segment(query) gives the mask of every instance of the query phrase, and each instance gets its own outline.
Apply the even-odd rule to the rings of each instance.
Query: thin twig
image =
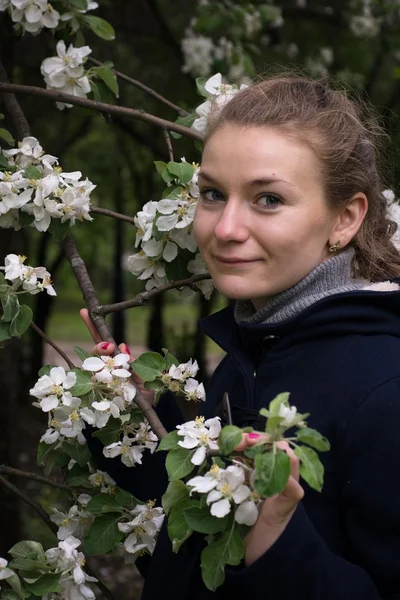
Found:
[[[56,91],[36,87],[11,83],[0,83],[0,91],[19,93],[32,96],[36,96],[48,98],[54,101],[80,106],[91,109],[110,115],[124,116],[140,120],[154,125],[161,128],[170,130],[192,139],[202,141],[202,137],[200,133],[195,130],[185,126],[177,124],[148,113],[143,110],[124,107],[91,100]]]
[[[166,143],[168,149],[169,157],[170,161],[174,161],[174,155],[171,138],[167,129],[163,129],[163,133]]]
[[[32,500],[18,488],[1,475],[0,476],[0,483],[14,494],[21,499],[33,509],[47,525],[52,532],[57,535],[58,528],[56,524],[52,522],[47,512],[38,504]],[[111,592],[92,570],[86,562],[85,571],[90,575],[96,577],[97,581],[96,584],[108,600],[114,600],[113,596]]]
[[[70,263],[83,295],[83,297],[88,307],[89,313],[98,332],[102,340],[112,342],[115,346],[115,354],[119,353],[117,346],[105,321],[103,316],[98,312],[99,302],[94,288],[84,262],[80,256],[70,233],[66,235],[64,242],[64,250],[68,260]],[[152,429],[160,440],[168,433],[167,432],[157,414],[153,408],[136,388],[135,402],[139,407],[148,421]]]
[[[49,516],[45,510],[38,504],[32,500],[24,493],[20,489],[15,486],[4,477],[0,474],[0,484],[7,488],[31,507],[42,519],[46,523],[53,533],[57,534],[58,528],[56,524],[51,521]]]
[[[77,490],[82,488],[73,487],[66,484],[60,483],[48,478],[35,473],[28,472],[17,469],[6,465],[0,464],[0,473],[3,473],[7,475],[15,476],[40,482],[50,486],[64,490],[72,493]]]
[[[74,364],[69,358],[51,339],[33,322],[31,324],[32,329],[36,332],[42,337],[44,341],[54,348],[61,357],[65,360],[69,367],[70,368],[72,369],[76,366]]]
[[[30,128],[27,120],[14,94],[8,93],[3,93],[1,96],[7,112],[10,116],[14,125],[16,133],[20,139],[30,135]],[[2,63],[0,61],[0,82],[8,83],[8,79],[6,71]]]
[[[141,82],[113,68],[112,70],[118,78],[127,82],[141,89],[150,95],[154,97],[168,106],[174,110],[178,112],[179,115],[183,117],[188,115],[189,113],[180,107],[176,105],[151,88],[147,86]],[[98,66],[105,66],[102,62],[92,57],[88,57],[88,61]]]
[[[200,281],[211,279],[211,275],[207,274],[200,275],[195,275],[187,279],[170,282],[159,287],[145,292],[141,292],[132,299],[112,304],[104,305],[100,305],[95,309],[95,313],[100,315],[105,316],[111,313],[135,307],[146,305],[151,298],[172,289],[177,289],[183,287],[191,287],[196,283]]]
[[[112,217],[116,219],[128,222],[136,226],[135,224],[134,217],[132,217],[116,212],[112,210],[98,207],[94,206],[91,206],[90,211],[91,213],[95,213],[100,214],[106,216]]]

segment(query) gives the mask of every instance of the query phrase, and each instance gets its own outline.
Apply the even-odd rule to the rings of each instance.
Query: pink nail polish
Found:
[[[260,436],[260,434],[252,432],[253,433],[249,433],[248,436],[251,439],[258,439]]]
[[[101,345],[102,349],[106,350],[108,348],[109,344],[109,343],[106,342]]]

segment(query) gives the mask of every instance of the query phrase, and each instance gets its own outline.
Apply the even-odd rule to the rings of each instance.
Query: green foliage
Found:
[[[323,466],[316,452],[311,448],[304,446],[299,446],[295,448],[295,453],[300,459],[300,474],[310,487],[320,492],[322,490],[323,484],[324,471]]]
[[[105,40],[110,41],[115,39],[115,33],[114,29],[110,23],[99,17],[92,15],[83,15],[82,20],[96,35]]]
[[[186,448],[178,447],[171,450],[168,454],[166,460],[166,467],[169,479],[169,480],[173,480],[180,479],[186,476],[194,470],[195,466],[191,461],[192,456],[194,455],[194,451],[185,449]]]
[[[256,469],[257,476],[254,484],[257,492],[263,497],[269,497],[282,492],[286,488],[290,473],[290,458],[284,451],[278,448],[257,455],[254,460]]]
[[[10,146],[13,146],[14,144],[14,140],[12,136],[9,132],[9,131],[3,128],[0,128],[0,138],[5,140]]]
[[[222,455],[226,455],[231,454],[237,445],[241,442],[242,438],[242,429],[233,425],[229,425],[222,428],[218,440],[219,447]]]
[[[119,89],[117,79],[115,73],[109,68],[105,66],[100,66],[98,67],[94,67],[91,69],[93,73],[102,80],[118,99],[119,93]]]
[[[233,527],[228,531],[224,532],[218,539],[211,541],[207,547],[202,551],[201,558],[201,567],[203,580],[208,589],[214,591],[224,582],[225,576],[224,568],[226,564],[234,566],[240,563],[244,555],[244,543],[238,532]]]
[[[75,353],[82,361],[82,363],[85,359],[90,357],[91,355],[89,352],[82,348],[78,346],[73,346],[73,349]]]
[[[328,440],[324,437],[317,431],[308,427],[304,427],[306,428],[301,428],[296,431],[296,436],[297,440],[312,447],[321,452],[328,451],[330,450],[330,444]]]
[[[123,535],[118,528],[118,522],[121,517],[120,513],[114,512],[98,516],[91,525],[85,538],[83,547],[86,555],[97,555],[104,554],[112,550],[117,542],[121,541]]]
[[[179,433],[175,430],[171,432],[170,432],[163,438],[160,441],[156,451],[165,451],[170,450],[178,446],[178,442],[182,440],[182,437],[177,434]]]
[[[122,429],[121,424],[121,420],[111,417],[105,427],[95,431],[92,436],[98,438],[105,446],[120,441]]]
[[[78,368],[73,368],[72,370],[75,374],[77,379],[75,385],[69,390],[73,396],[81,397],[89,393],[93,389],[93,385],[92,376],[89,372],[82,370]]]
[[[146,382],[153,381],[157,378],[161,377],[162,373],[166,367],[166,362],[163,357],[159,354],[155,352],[148,352],[144,353],[137,358],[132,365],[132,370],[140,377]]]
[[[228,516],[221,518],[217,518],[211,515],[209,506],[189,506],[183,510],[185,520],[190,528],[194,531],[205,534],[214,534],[223,531],[227,528],[229,520],[228,521]]]
[[[183,500],[189,500],[189,490],[185,483],[179,480],[174,480],[169,482],[167,489],[162,498],[162,506],[166,514],[168,514],[174,505]]]

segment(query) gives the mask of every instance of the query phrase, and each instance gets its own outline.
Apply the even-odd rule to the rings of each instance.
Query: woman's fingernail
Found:
[[[109,344],[110,343],[106,342],[102,344],[101,347],[102,349],[106,350],[108,348]]]
[[[260,436],[260,434],[256,433],[249,433],[248,436],[250,439],[258,439]]]
[[[125,343],[126,352],[130,355],[131,355],[131,353],[129,348]]]

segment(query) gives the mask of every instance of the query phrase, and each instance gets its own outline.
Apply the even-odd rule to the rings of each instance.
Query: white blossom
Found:
[[[143,451],[145,450],[145,446],[136,444],[134,440],[125,435],[122,441],[113,443],[103,448],[103,453],[106,458],[114,458],[120,455],[122,463],[129,467],[133,467],[137,464],[142,464]]]
[[[14,574],[14,571],[13,571],[7,567],[8,563],[7,559],[0,558],[0,580],[6,579],[10,577]]]
[[[0,10],[8,10],[14,23],[21,28],[23,32],[28,32],[34,34],[40,33],[43,28],[54,29],[58,26],[60,15],[47,0],[3,0],[0,4]]]
[[[57,536],[59,540],[64,540],[71,536],[82,540],[88,528],[94,519],[94,515],[84,508],[91,499],[90,495],[85,495],[81,494],[78,498],[78,503],[72,506],[66,514],[53,508],[53,513],[50,517],[51,521],[55,523],[59,528],[57,532]]]
[[[112,382],[113,377],[124,378],[129,378],[132,374],[127,370],[131,367],[129,363],[130,359],[129,355],[125,353],[121,353],[114,357],[108,356],[94,357],[90,357],[84,360],[82,364],[82,369],[93,372],[95,373],[95,377],[98,381],[107,382]]]
[[[39,378],[35,385],[30,391],[30,395],[40,399],[40,406],[45,413],[58,407],[60,402],[69,407],[75,399],[68,390],[72,388],[76,382],[76,374],[71,371],[67,373],[63,367],[53,367],[50,371],[49,375],[45,375]]]
[[[202,417],[196,417],[196,419],[177,426],[178,435],[185,438],[177,443],[182,447],[191,450],[197,448],[195,452],[191,458],[191,462],[196,465],[202,464],[206,457],[206,453],[207,449],[216,450],[218,449],[217,439],[221,430],[220,418],[216,417],[206,420]]]
[[[101,487],[100,491],[103,493],[110,493],[116,485],[116,483],[108,473],[100,470],[98,470],[94,473],[88,477],[89,482],[95,487]]]
[[[288,427],[292,426],[296,418],[297,412],[297,408],[294,406],[289,406],[289,407],[282,403],[279,407],[279,411],[278,416],[283,418],[282,425]]]
[[[133,559],[144,552],[152,554],[154,550],[158,534],[161,528],[165,516],[161,507],[154,507],[153,501],[146,504],[138,504],[130,513],[134,517],[131,521],[124,523],[118,523],[118,527],[120,531],[128,535],[123,544],[127,553],[134,555]]]
[[[184,38],[182,39],[181,46],[185,61],[182,70],[185,73],[189,73],[193,75],[207,77],[211,71],[214,60],[214,43],[212,39],[195,33],[190,27],[185,32]]]

